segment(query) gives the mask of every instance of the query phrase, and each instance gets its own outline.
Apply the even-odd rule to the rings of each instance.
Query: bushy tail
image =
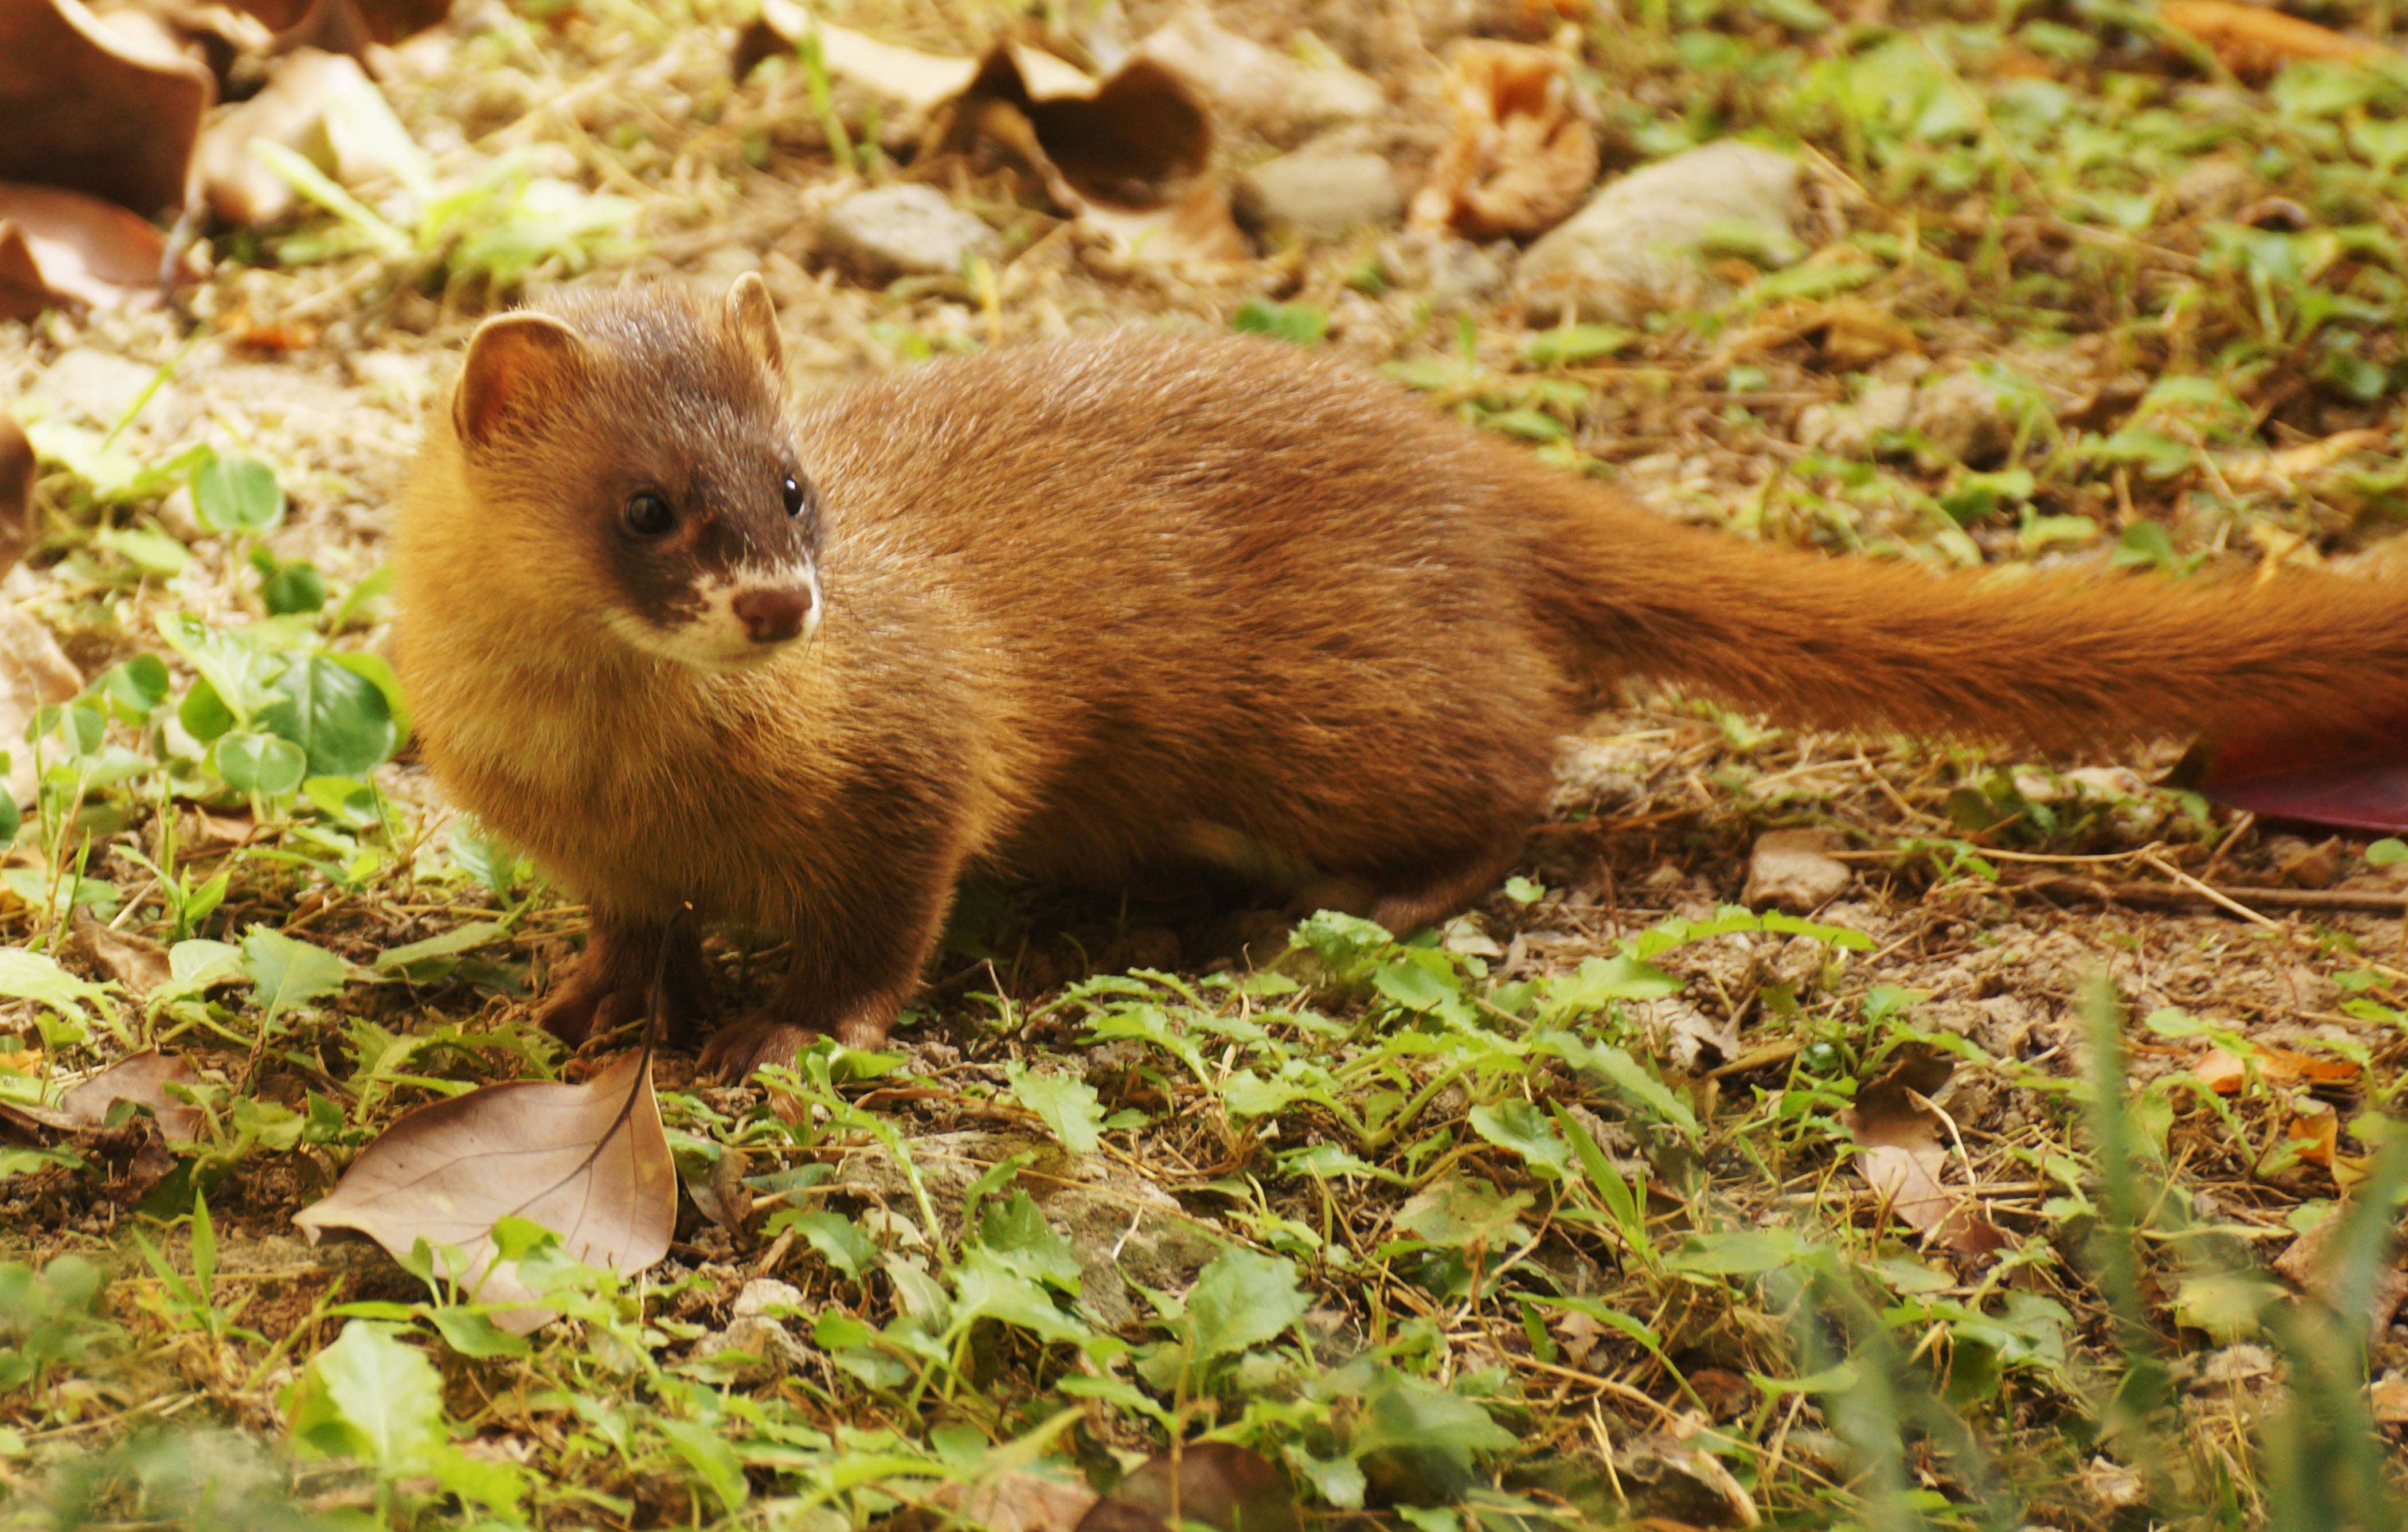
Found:
[[[1935,574],[1909,566],[1801,553],[1673,524],[1584,487],[1568,486],[1564,534],[1535,551],[1547,596],[1607,669],[1679,682],[1796,724],[1828,727],[1888,726],[1930,735],[1975,735],[2050,749],[2107,751],[2142,737],[2192,736],[2293,752],[2387,750],[2408,761],[2408,587],[2312,574],[2176,582],[2143,575]]]

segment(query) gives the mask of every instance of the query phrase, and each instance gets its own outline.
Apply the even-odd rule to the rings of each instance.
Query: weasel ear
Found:
[[[759,273],[748,272],[738,278],[725,296],[724,312],[729,328],[757,352],[766,366],[782,378],[784,371],[783,349],[773,302]]]
[[[465,444],[486,446],[515,422],[523,423],[540,415],[546,405],[564,395],[583,367],[587,344],[564,322],[540,312],[520,311],[489,318],[473,334],[452,399],[454,425]]]

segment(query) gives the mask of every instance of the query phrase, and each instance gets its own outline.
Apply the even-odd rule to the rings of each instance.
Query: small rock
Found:
[[[2229,214],[2253,199],[2262,184],[2257,175],[2236,160],[2216,158],[2198,161],[2174,179],[2169,189],[2173,204],[2185,213],[2213,217]]]
[[[1994,462],[2011,447],[2014,434],[2014,420],[1993,384],[1971,372],[1955,372],[1930,379],[1915,391],[1912,424],[1932,449],[1960,462],[1977,465]]]
[[[913,183],[877,188],[848,195],[826,209],[820,234],[821,251],[869,279],[882,280],[908,275],[952,275],[959,272],[970,253],[992,256],[1000,251],[1000,239],[985,223],[953,205],[936,187]]]
[[[1761,1517],[1748,1494],[1721,1461],[1704,1449],[1660,1431],[1637,1438],[1616,1453],[1615,1475],[1633,1512],[1692,1526],[1747,1527],[1757,1525]]]
[[[771,1306],[801,1307],[805,1299],[802,1292],[794,1285],[775,1279],[758,1278],[746,1282],[732,1305],[732,1314],[738,1319],[763,1316]]]
[[[1522,256],[1514,275],[1515,289],[1536,308],[1576,311],[1584,319],[1634,324],[1653,310],[1695,305],[1711,293],[1708,276],[1694,256],[1700,242],[1719,230],[1748,226],[1775,249],[1797,244],[1791,227],[1799,168],[1796,160],[1768,149],[1727,140],[1682,153],[1623,177],[1599,192],[1580,212],[1536,241]]]
[[[1369,151],[1332,152],[1307,148],[1261,165],[1241,178],[1236,191],[1235,212],[1245,222],[1262,228],[1290,227],[1312,237],[1333,238],[1357,227],[1391,225],[1402,217],[1405,200],[1395,171],[1383,156]]]
[[[724,1329],[707,1333],[695,1341],[695,1353],[698,1359],[709,1359],[726,1353],[736,1353],[752,1361],[720,1364],[740,1378],[750,1381],[766,1380],[809,1360],[810,1353],[781,1322],[756,1314],[734,1318]]]
[[[1850,867],[1827,854],[1833,842],[1828,832],[1813,828],[1770,831],[1758,838],[1753,850],[1742,902],[1758,910],[1768,905],[1798,914],[1810,914],[1844,892],[1854,879]]]
[[[1510,241],[1485,248],[1457,236],[1438,231],[1411,230],[1383,246],[1383,260],[1400,282],[1419,294],[1435,313],[1455,312],[1484,303],[1503,288],[1510,275],[1506,261],[1498,251],[1511,251]]]

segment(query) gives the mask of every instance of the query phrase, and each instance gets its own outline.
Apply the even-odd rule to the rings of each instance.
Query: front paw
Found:
[[[642,990],[583,985],[573,981],[545,1003],[538,1014],[538,1024],[574,1051],[596,1036],[605,1037],[646,1016],[648,996]]]
[[[702,1052],[700,1066],[703,1072],[729,1084],[741,1083],[765,1066],[791,1066],[800,1052],[809,1047],[816,1035],[811,1029],[769,1016],[757,1014],[730,1023],[717,1030]]]

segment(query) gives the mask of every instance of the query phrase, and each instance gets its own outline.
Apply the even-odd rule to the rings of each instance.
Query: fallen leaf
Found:
[[[1297,1532],[1301,1523],[1292,1493],[1274,1467],[1254,1452],[1225,1442],[1197,1442],[1155,1456],[1134,1469],[1078,1522],[1073,1532],[1161,1532],[1184,1524],[1197,1524],[1224,1532]]]
[[[2408,1380],[2395,1370],[2387,1372],[2369,1387],[2369,1404],[2373,1419],[2380,1425],[2408,1425]]]
[[[1203,5],[1191,5],[1137,42],[1133,52],[1168,67],[1211,105],[1225,122],[1245,127],[1276,143],[1288,144],[1319,128],[1372,118],[1384,106],[1384,94],[1378,82],[1333,59],[1313,63],[1272,50],[1221,26]]]
[[[982,1526],[989,1532],[1071,1532],[1098,1502],[1097,1494],[1082,1482],[1050,1477],[1024,1469],[1008,1469],[969,1482],[951,1482],[935,1486],[923,1503],[892,1518],[899,1532],[922,1532],[942,1525]],[[927,1514],[930,1511],[948,1513],[940,1517]]]
[[[1749,1493],[1713,1452],[1669,1430],[1642,1434],[1616,1447],[1613,1473],[1633,1512],[1691,1526],[1756,1527],[1762,1519]]]
[[[1565,1310],[1551,1323],[1550,1327],[1562,1343],[1564,1355],[1569,1365],[1576,1368],[1584,1367],[1589,1356],[1608,1333],[1606,1326],[1588,1313],[1576,1310]]]
[[[1862,1087],[1846,1120],[1857,1143],[1856,1168],[1892,1213],[1942,1247],[1965,1255],[1988,1253],[2012,1242],[1962,1195],[1946,1190],[1940,1180],[1948,1161],[1939,1115],[1920,1100],[1939,1089],[1953,1070],[1953,1061],[1933,1049],[1902,1049],[1898,1061],[1885,1074]]]
[[[181,282],[198,275],[189,260],[166,269],[166,244],[157,228],[116,205],[75,192],[17,182],[0,182],[0,319],[30,319],[64,302],[104,309],[155,302],[165,275]]]
[[[155,988],[168,981],[172,975],[168,951],[157,942],[112,928],[93,915],[88,907],[78,905],[71,914],[72,941],[84,956],[122,985],[136,1001],[145,1000]]]
[[[2344,1209],[2336,1208],[2291,1243],[2272,1263],[2275,1273],[2299,1291],[2330,1301],[2335,1281],[2335,1245],[2344,1222]],[[2379,1340],[2388,1330],[2403,1301],[2408,1301],[2408,1270],[2402,1269],[2396,1242],[2382,1263],[2369,1295],[2366,1319],[2370,1339]]]
[[[188,167],[202,119],[215,98],[215,82],[207,68],[162,41],[156,28],[122,29],[104,22],[79,0],[8,0],[0,11],[0,182],[20,182],[82,193],[147,218],[181,207],[185,199]]]
[[[348,191],[393,181],[426,187],[433,173],[377,87],[351,56],[305,48],[281,59],[265,89],[215,120],[201,137],[195,156],[195,176],[214,219],[233,226],[254,227],[279,222],[293,212],[301,199],[290,182],[251,150],[259,140],[288,148]]]
[[[2157,10],[2158,20],[2203,43],[2233,74],[2255,80],[2270,76],[2289,61],[2304,59],[2361,62],[2390,56],[2390,50],[2368,40],[2355,37],[2264,6],[2228,0],[2162,0]]]
[[[761,0],[758,16],[739,33],[733,64],[739,79],[768,57],[789,52],[816,34],[823,64],[831,77],[853,81],[914,113],[924,113],[964,91],[978,73],[978,60],[933,54],[882,41],[860,32],[815,21],[796,0]]]
[[[1449,50],[1446,93],[1453,110],[1452,136],[1432,164],[1426,179],[1411,205],[1409,222],[1418,228],[1455,230],[1475,240],[1539,235],[1570,216],[1597,178],[1600,160],[1595,130],[1574,112],[1569,62],[1555,50],[1491,39],[1465,39]]]
[[[197,1108],[169,1094],[168,1087],[198,1084],[198,1077],[186,1056],[152,1051],[134,1053],[90,1075],[62,1093],[54,1106],[45,1107],[18,1103],[0,1103],[0,1115],[60,1133],[81,1135],[104,1129],[113,1106],[122,1100],[148,1110],[159,1124],[161,1137],[171,1142],[190,1142],[198,1133],[205,1119]]]
[[[37,466],[35,451],[22,426],[11,416],[0,412],[0,575],[16,566],[33,540],[36,529],[33,487]]]
[[[327,1228],[353,1228],[398,1257],[408,1256],[417,1239],[459,1247],[467,1260],[464,1281],[484,1302],[533,1297],[513,1271],[494,1268],[494,1224],[504,1217],[523,1217],[559,1235],[565,1253],[580,1262],[630,1275],[654,1265],[666,1252],[675,1223],[677,1174],[663,1129],[647,1054],[637,1052],[582,1084],[524,1081],[498,1083],[412,1110],[361,1153],[331,1195],[294,1217],[314,1242]],[[495,1323],[523,1335],[549,1320],[550,1311],[530,1306],[496,1315]]]
[[[2246,1059],[2221,1048],[2211,1049],[2193,1065],[2190,1072],[2217,1095],[2234,1095],[2242,1089],[2253,1063],[2259,1078],[2269,1083],[2281,1084],[2302,1081],[2334,1083],[2356,1080],[2359,1067],[2348,1060],[2311,1055],[2270,1045],[2259,1045]]]
[[[1240,260],[1247,250],[1229,212],[1227,188],[1210,171],[1214,127],[1204,102],[1180,71],[1140,51],[1101,79],[1039,48],[1001,43],[975,61],[930,54],[816,21],[793,0],[764,0],[757,21],[740,36],[735,58],[739,71],[816,36],[822,63],[831,76],[857,83],[923,118],[920,158],[942,150],[1002,155],[1028,174],[1032,192],[1104,237],[1126,257],[1164,264]]]
[[[48,627],[12,602],[0,601],[0,739],[22,742],[37,709],[65,701],[83,690],[83,677],[63,652]],[[9,751],[6,786],[19,805],[32,804],[38,791],[35,752],[21,743]]]
[[[2294,1114],[2286,1131],[2287,1141],[2300,1159],[2310,1164],[2329,1167],[2332,1165],[2338,1140],[2339,1117],[2337,1111],[2327,1103],[2312,1103],[2323,1110]]]
[[[451,11],[452,0],[224,0],[252,15],[277,34],[279,47],[310,46],[356,55],[367,41],[390,46],[444,21]]]
[[[2385,429],[2366,428],[2340,432],[2326,437],[2273,451],[2223,454],[2217,457],[2217,471],[2234,490],[2286,489],[2329,470],[2354,453],[2383,453],[2388,451],[2395,433]]]
[[[1100,81],[1037,49],[1005,44],[987,52],[968,88],[933,112],[923,144],[927,150],[1000,149],[1021,164],[1054,206],[1104,234],[1123,254],[1162,264],[1239,259],[1246,248],[1229,213],[1226,188],[1209,172],[1213,135],[1208,111],[1177,74],[1151,59],[1135,56]]]

